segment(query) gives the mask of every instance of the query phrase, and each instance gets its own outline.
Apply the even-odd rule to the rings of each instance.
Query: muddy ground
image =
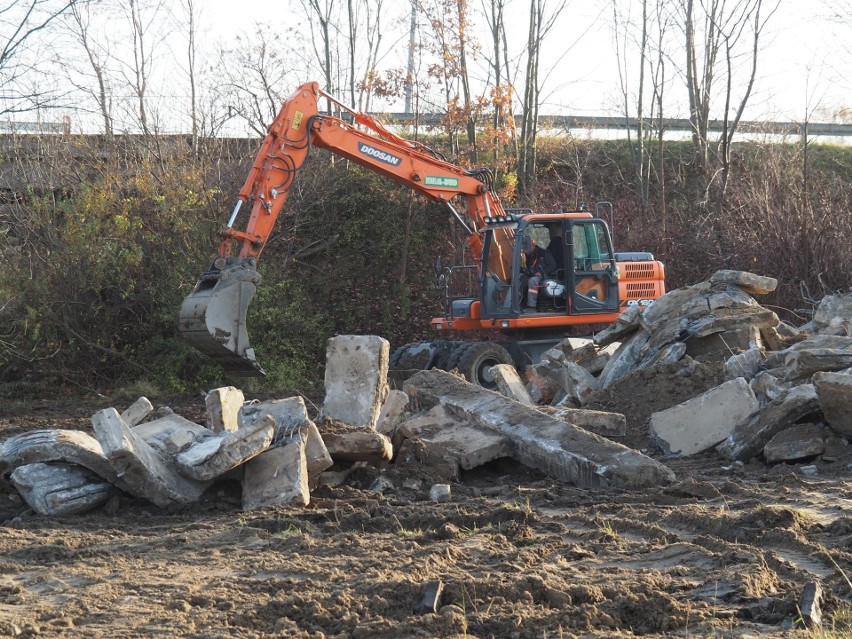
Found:
[[[316,490],[309,508],[274,508],[242,513],[237,482],[218,482],[198,506],[169,513],[123,495],[94,513],[64,518],[39,517],[28,510],[8,483],[0,482],[0,635],[54,637],[524,637],[782,637],[806,634],[789,630],[804,584],[819,579],[825,588],[824,614],[833,637],[852,636],[849,611],[852,598],[852,459],[842,454],[814,460],[818,475],[803,474],[801,465],[730,464],[710,454],[685,460],[665,460],[678,476],[675,485],[639,492],[582,490],[556,482],[506,459],[464,474],[445,504],[428,501],[429,487],[440,479],[415,459],[404,465],[362,466],[350,472],[348,485]],[[17,410],[0,413],[0,439],[35,428],[73,428],[90,431],[88,416],[110,403],[54,400],[17,402]],[[444,593],[437,613],[413,614],[425,583],[441,579]],[[203,400],[192,398],[151,399],[192,419],[203,421]],[[368,490],[382,474],[394,485],[381,494]]]

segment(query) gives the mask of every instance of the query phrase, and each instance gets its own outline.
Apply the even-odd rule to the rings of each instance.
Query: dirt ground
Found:
[[[789,630],[804,586],[815,579],[823,583],[825,626],[836,630],[832,637],[852,636],[849,602],[852,598],[852,460],[843,453],[814,460],[818,475],[806,475],[802,465],[729,464],[711,453],[686,460],[663,459],[678,475],[674,485],[640,492],[582,490],[554,481],[506,459],[464,474],[445,503],[429,501],[429,488],[441,478],[414,459],[405,464],[361,465],[350,473],[348,485],[314,491],[311,506],[242,512],[237,482],[219,482],[198,506],[170,513],[123,495],[92,514],[52,519],[31,514],[8,482],[0,482],[0,636],[81,637],[307,637],[385,638],[412,637],[546,638],[565,637],[780,637],[809,635]],[[73,428],[90,431],[88,416],[108,404],[70,399],[24,402],[26,407],[0,414],[0,441],[18,432],[39,428]],[[203,400],[188,397],[151,400],[194,420],[202,420]],[[424,585],[439,579],[445,588],[436,613],[416,614]],[[381,475],[393,485],[380,494],[369,489]],[[634,445],[641,443],[635,418],[630,429]]]

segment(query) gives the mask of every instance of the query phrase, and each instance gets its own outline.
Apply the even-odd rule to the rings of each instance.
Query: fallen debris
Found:
[[[195,502],[209,485],[184,478],[178,472],[172,460],[156,448],[148,444],[132,429],[125,424],[114,407],[100,411],[92,416],[92,424],[103,451],[116,473],[124,482],[128,491],[135,496],[144,498],[161,507]]]
[[[248,403],[241,389],[225,386],[206,393],[204,426],[141,398],[120,414],[114,407],[92,415],[96,438],[71,430],[36,431],[10,438],[0,445],[0,474],[13,476],[13,483],[37,512],[67,514],[97,507],[118,489],[166,508],[194,503],[218,479],[240,480],[245,511],[270,505],[308,505],[311,490],[349,483],[376,494],[433,484],[431,500],[448,499],[451,485],[433,481],[459,481],[463,472],[506,458],[579,487],[641,488],[672,483],[674,475],[667,466],[612,439],[668,455],[692,455],[714,448],[721,457],[746,463],[756,457],[768,464],[844,459],[852,432],[852,344],[848,317],[852,296],[833,296],[821,303],[810,325],[798,328],[785,323],[750,297],[773,291],[775,280],[740,271],[719,271],[706,282],[672,291],[645,308],[631,307],[593,339],[569,337],[543,353],[540,362],[526,368],[525,386],[514,368],[501,364],[491,369],[501,393],[489,391],[441,370],[421,371],[408,379],[402,391],[388,391],[387,378],[389,343],[376,336],[339,336],[328,340],[325,401],[314,423],[302,396]],[[610,401],[628,388],[631,404]],[[383,476],[387,469],[408,474],[404,480]],[[636,416],[641,413],[642,441],[636,437]]]
[[[606,486],[634,488],[667,483],[675,478],[672,471],[663,465],[635,451],[544,414],[532,408],[476,386],[443,371],[431,370],[420,372],[408,379],[404,387],[413,404],[424,410],[441,403],[456,415],[473,424],[489,428],[507,437],[511,441],[512,456],[522,463],[563,481],[587,488]]]
[[[10,478],[12,483],[30,507],[40,515],[51,516],[62,516],[80,514],[96,508],[106,503],[115,492],[114,486],[86,468],[73,464],[59,462],[27,464],[19,467],[12,473]]]
[[[744,378],[739,377],[710,390],[695,398],[661,412],[653,414],[650,421],[652,435],[659,441],[665,453],[681,455],[692,455],[713,447],[725,439],[737,426],[751,418],[759,409],[759,404],[753,392]]]
[[[205,396],[206,416],[206,427],[214,433],[231,432],[239,429],[238,418],[239,411],[246,400],[242,391],[232,386],[211,389]]]
[[[389,390],[387,379],[390,346],[388,342],[382,338],[375,336],[341,335],[328,340],[326,358],[325,385],[326,395],[320,415],[357,427],[375,430],[380,410]]]

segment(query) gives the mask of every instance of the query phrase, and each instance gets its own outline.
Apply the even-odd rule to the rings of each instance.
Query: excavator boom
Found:
[[[315,81],[302,85],[286,100],[267,131],[226,227],[219,231],[220,242],[217,256],[180,307],[179,330],[186,340],[234,375],[263,375],[250,344],[246,327],[247,308],[260,280],[255,264],[271,234],[277,218],[285,203],[290,189],[312,146],[323,148],[368,168],[434,200],[446,203],[468,231],[468,243],[476,259],[482,251],[482,240],[478,230],[485,220],[505,215],[501,203],[491,190],[490,173],[486,170],[469,171],[442,160],[425,145],[396,136],[372,117],[349,109],[321,90]],[[507,239],[489,253],[488,270],[506,279],[511,269],[511,239]],[[318,100],[325,96],[350,114],[353,124],[336,117],[319,114]],[[449,202],[458,195],[464,200],[465,220]],[[243,231],[234,226],[244,208],[249,208],[248,219]],[[235,245],[240,251],[233,255]]]

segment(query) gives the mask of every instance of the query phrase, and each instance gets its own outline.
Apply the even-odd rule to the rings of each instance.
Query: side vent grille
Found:
[[[623,263],[618,266],[622,271],[622,278],[627,279],[650,279],[654,277],[654,267],[653,263]]]
[[[626,286],[627,299],[641,299],[654,297],[656,291],[656,287],[654,283],[628,283]]]

